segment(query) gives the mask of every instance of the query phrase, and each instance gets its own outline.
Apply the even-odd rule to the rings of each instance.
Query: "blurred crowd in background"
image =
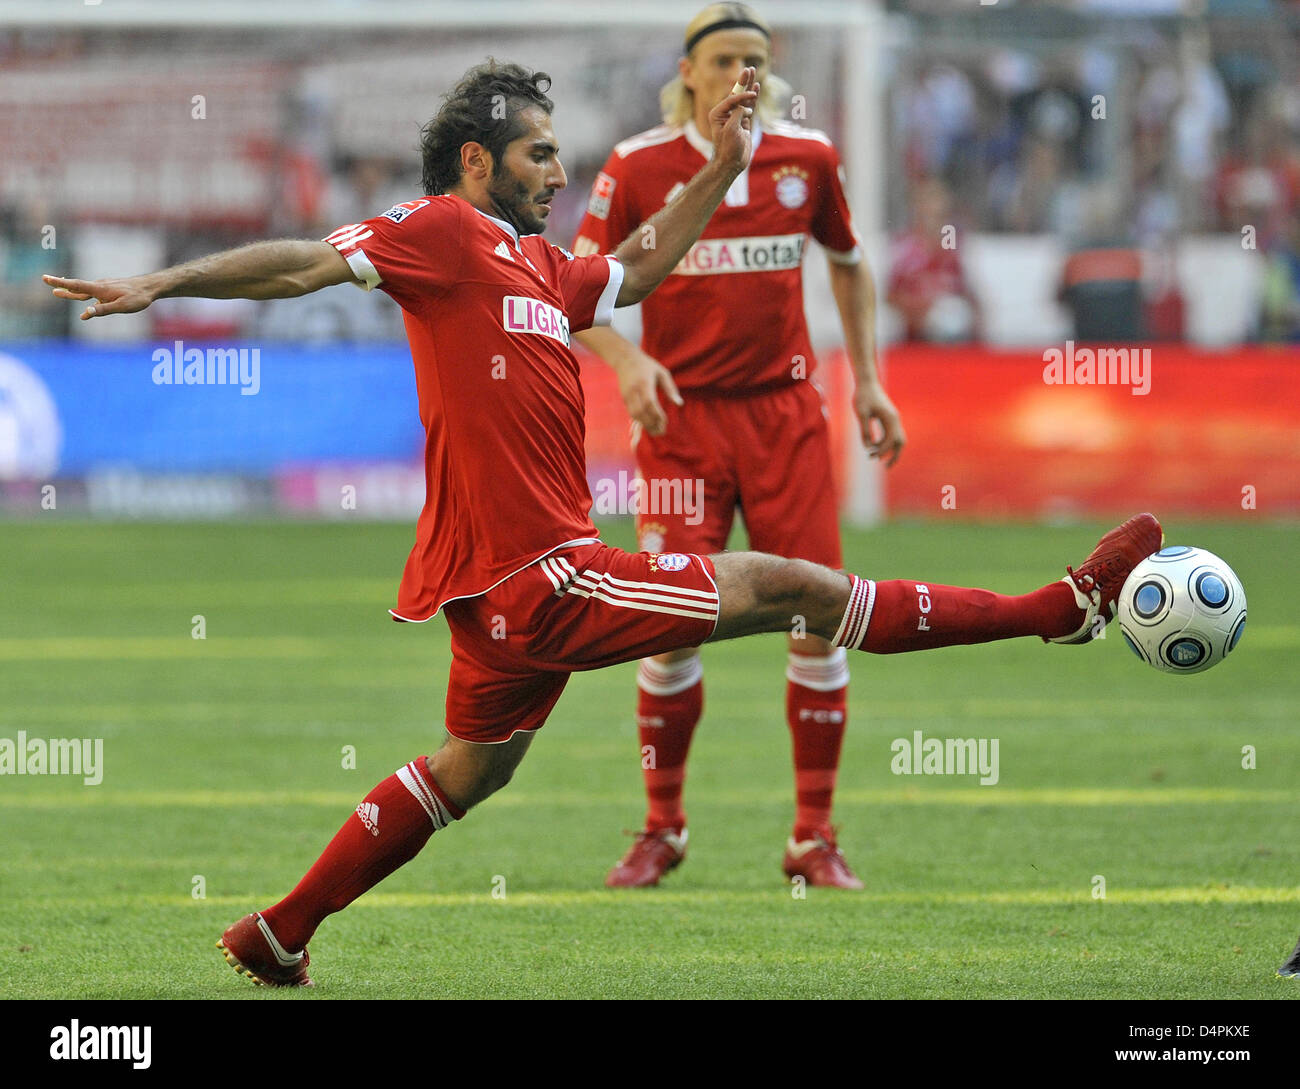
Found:
[[[1295,4],[1244,0],[1199,5],[1207,16],[1187,19],[1185,0],[1086,1],[1067,5],[1025,5],[975,26],[969,3],[957,19],[949,2],[889,3],[890,48],[885,51],[885,267],[877,268],[889,340],[977,340],[989,338],[988,301],[998,293],[958,239],[1049,239],[1060,256],[1052,287],[1080,339],[1184,339],[1190,306],[1175,271],[1186,240],[1216,234],[1252,256],[1251,314],[1240,340],[1300,343],[1300,12]],[[113,254],[131,273],[272,235],[318,237],[419,193],[414,127],[406,112],[382,140],[374,117],[356,109],[368,85],[384,75],[413,118],[433,113],[439,93],[483,53],[484,36],[438,36],[447,59],[432,67],[419,62],[418,40],[372,35],[353,64],[345,57],[321,63],[322,38],[267,39],[232,68],[237,35],[212,33],[187,64],[178,35],[0,31],[0,341],[69,335],[75,310],[51,298],[38,279],[43,270],[86,274]],[[675,70],[671,34],[616,80],[607,31],[592,30],[583,45],[552,45],[582,73],[557,123],[571,188],[558,199],[549,238],[569,243],[595,174],[614,141],[655,124],[655,91]],[[388,300],[365,307],[326,291],[308,303],[235,304],[180,300],[151,314],[148,333],[155,338],[257,336],[319,341],[402,338],[399,310]],[[775,42],[778,72],[805,87],[823,37],[787,30]],[[77,107],[78,128],[45,90],[76,70],[98,108]],[[832,105],[805,121],[843,141],[842,113]],[[523,60],[529,55],[514,38],[497,52]],[[836,72],[811,85],[825,102]],[[376,61],[390,47],[401,52],[390,67]],[[170,98],[166,122],[153,110]]]
[[[1185,304],[1171,270],[1180,238],[1217,232],[1238,235],[1266,259],[1259,281],[1254,337],[1265,342],[1300,340],[1300,53],[1296,22],[1271,24],[1231,18],[1261,13],[1260,4],[1219,5],[1222,17],[1211,21],[1107,20],[1083,41],[1037,51],[1011,44],[948,45],[939,22],[924,27],[927,50],[905,54],[891,93],[892,147],[900,151],[890,175],[890,221],[908,223],[894,244],[888,296],[906,317],[906,337],[941,336],[944,316],[933,311],[934,299],[960,298],[976,311],[976,295],[955,252],[940,248],[942,224],[957,223],[973,231],[1054,235],[1070,250],[1061,274],[1060,296],[1074,313],[1078,335],[1181,339],[1185,334]],[[1111,294],[1097,329],[1088,322],[1099,291]],[[1123,302],[1113,298],[1118,280],[1131,282]],[[1132,4],[1129,12],[1161,5]]]

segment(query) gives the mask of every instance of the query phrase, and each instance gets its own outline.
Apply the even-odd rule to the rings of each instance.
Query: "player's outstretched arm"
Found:
[[[82,320],[113,314],[129,314],[145,310],[155,299],[172,297],[235,298],[259,300],[297,297],[332,285],[355,280],[353,272],[339,252],[324,241],[277,240],[255,243],[202,258],[153,273],[118,279],[84,280],[45,275],[42,281],[51,286],[56,297],[78,301],[97,300],[80,315]]]
[[[643,300],[669,274],[697,240],[734,180],[748,165],[752,151],[751,118],[760,88],[752,68],[745,68],[732,94],[723,99],[709,114],[714,156],[671,203],[650,219],[620,245],[613,255],[624,265],[624,279],[615,304],[624,307]]]

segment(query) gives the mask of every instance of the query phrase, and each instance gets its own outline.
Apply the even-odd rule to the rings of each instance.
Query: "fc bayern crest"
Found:
[[[690,563],[690,557],[684,554],[676,553],[663,553],[654,558],[653,565],[664,571],[673,572],[685,569]]]
[[[642,551],[653,553],[660,553],[665,542],[666,527],[655,523],[648,523],[639,529],[639,544]]]
[[[809,189],[806,173],[795,167],[784,167],[776,172],[775,192],[778,201],[783,207],[792,210],[802,207],[808,199]]]

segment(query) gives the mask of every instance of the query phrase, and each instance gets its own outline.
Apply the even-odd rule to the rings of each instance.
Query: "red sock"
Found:
[[[464,811],[451,802],[437,785],[429,771],[426,757],[422,755],[374,787],[330,842],[321,856],[290,894],[274,906],[260,913],[282,946],[291,953],[302,949],[325,917],[340,910],[418,854],[433,832],[464,816]]]
[[[846,652],[838,647],[829,656],[815,656],[790,653],[787,671],[786,714],[792,737],[796,785],[796,805],[793,839],[800,842],[820,836],[831,840],[831,809],[846,721],[848,672]]]
[[[1008,596],[983,590],[901,580],[872,582],[852,575],[852,588],[844,619],[832,643],[883,654],[979,643],[1023,636],[1057,637],[1075,632],[1083,621],[1083,610],[1078,606],[1073,589],[1061,580],[1026,595]]]
[[[685,825],[686,817],[681,805],[685,773],[685,764],[691,740],[703,708],[702,666],[697,655],[688,660],[664,666],[651,659],[642,660],[638,672],[638,728],[642,751],[642,767],[648,802],[646,829],[653,831],[669,829],[679,833]]]

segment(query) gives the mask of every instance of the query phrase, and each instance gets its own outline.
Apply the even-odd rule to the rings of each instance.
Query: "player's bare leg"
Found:
[[[306,944],[323,918],[345,907],[421,851],[431,835],[507,784],[531,743],[533,734],[520,732],[501,744],[474,744],[449,736],[433,757],[419,757],[376,786],[350,816],[305,877],[287,897],[264,912],[249,914],[226,930],[217,946],[234,969],[261,986],[310,986]]]
[[[712,556],[720,600],[720,617],[712,639],[717,641],[766,632],[791,631],[795,626],[829,641],[834,637],[847,606],[852,585],[851,576],[808,561],[752,552],[729,552]]]
[[[533,732],[517,732],[507,741],[497,744],[478,744],[464,741],[447,734],[442,747],[427,760],[430,772],[450,798],[463,810],[468,810],[508,784],[531,744],[534,736]]]
[[[688,835],[682,801],[686,761],[692,736],[703,710],[703,676],[698,647],[680,649],[641,660],[638,672],[638,698],[637,721],[648,807],[645,824],[626,853],[606,876],[606,886],[616,888],[655,886],[666,873],[677,867],[685,858]]]

